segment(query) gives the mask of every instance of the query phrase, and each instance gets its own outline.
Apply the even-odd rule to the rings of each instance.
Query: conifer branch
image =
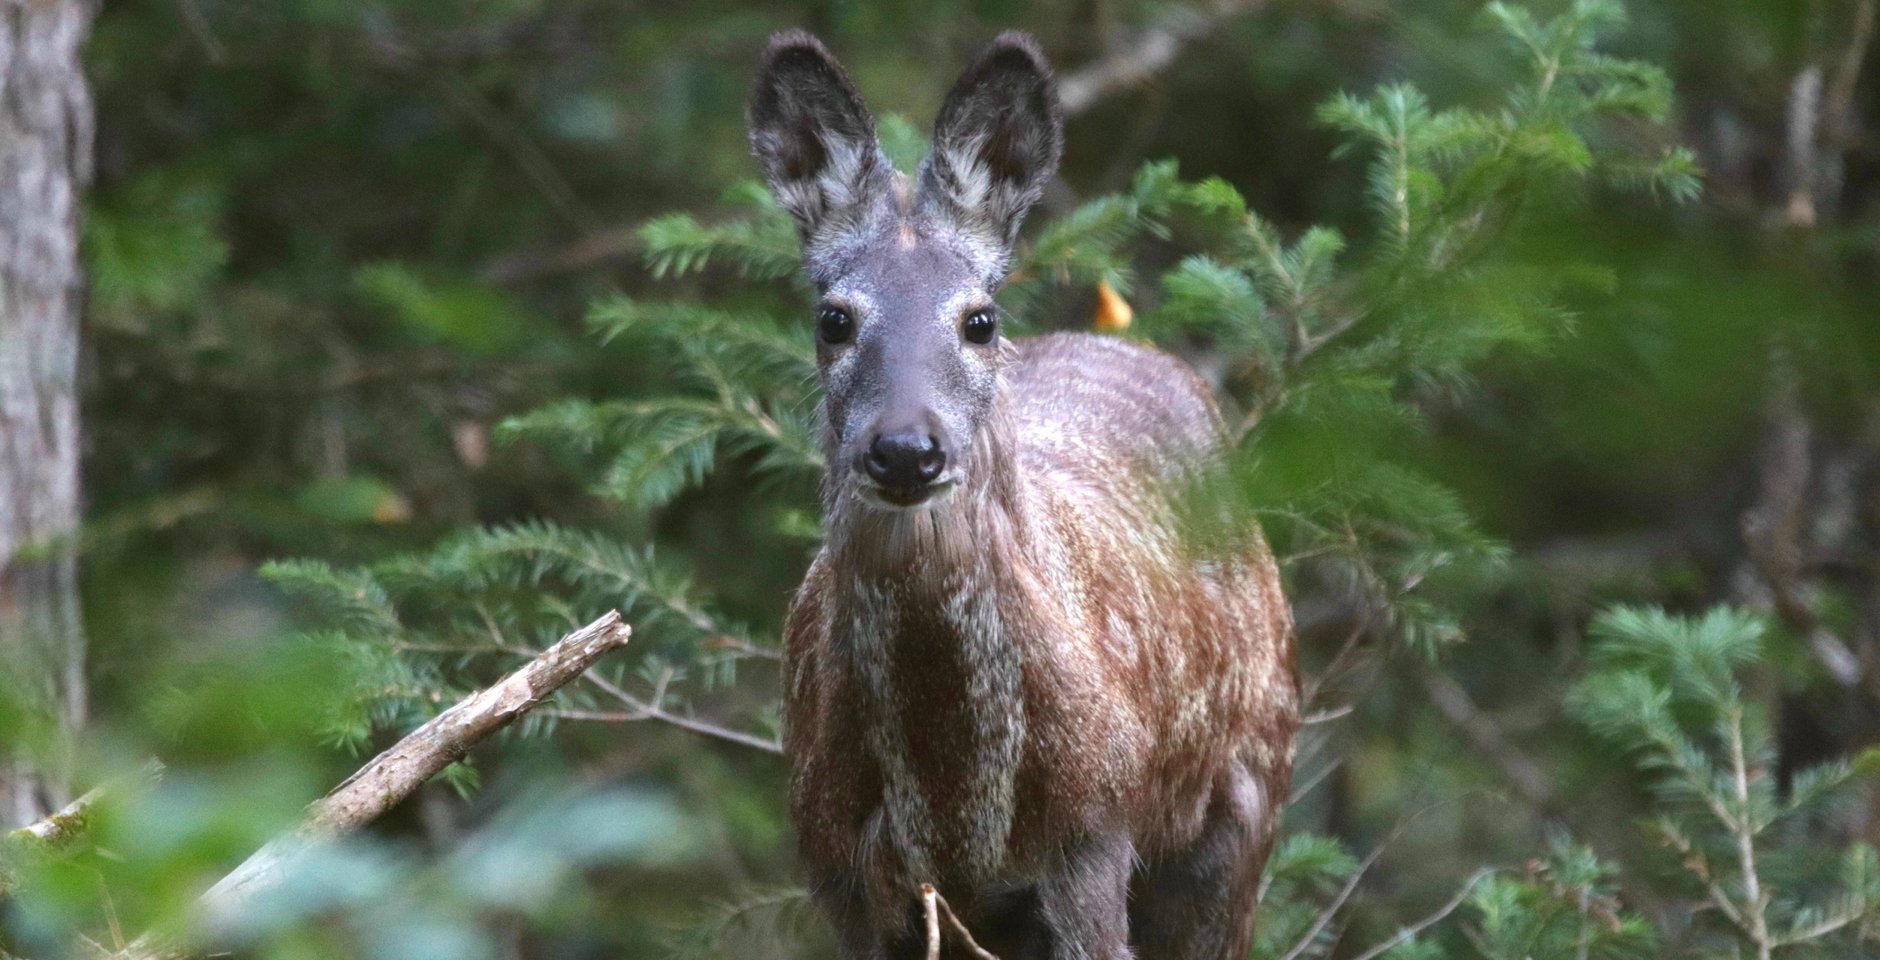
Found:
[[[1767,900],[1763,892],[1754,849],[1756,829],[1749,793],[1747,764],[1743,739],[1743,715],[1740,703],[1732,703],[1724,719],[1729,735],[1729,746],[1737,811],[1736,822],[1731,825],[1736,840],[1744,888],[1744,902],[1742,911],[1748,922],[1748,931],[1759,960],[1769,960],[1772,948],[1767,922]]]

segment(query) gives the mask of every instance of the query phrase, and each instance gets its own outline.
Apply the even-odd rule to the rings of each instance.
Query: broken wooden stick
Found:
[[[628,642],[632,629],[615,610],[573,632],[494,685],[458,702],[383,752],[310,807],[303,822],[290,833],[270,842],[202,895],[195,905],[199,918],[214,927],[260,891],[277,881],[297,854],[322,841],[352,832],[375,820],[484,739],[502,729],[588,669],[598,658]],[[118,960],[181,960],[189,954],[160,932],[146,933],[117,955]]]

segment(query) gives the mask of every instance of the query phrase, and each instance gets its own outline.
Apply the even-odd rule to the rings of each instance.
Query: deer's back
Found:
[[[1093,495],[1165,485],[1177,486],[1220,457],[1223,438],[1220,417],[1208,387],[1187,364],[1161,351],[1117,338],[1086,334],[1058,334],[1016,342],[1019,358],[1007,374],[1018,423],[1019,454],[1026,468],[1042,471],[1077,486],[1091,485]]]

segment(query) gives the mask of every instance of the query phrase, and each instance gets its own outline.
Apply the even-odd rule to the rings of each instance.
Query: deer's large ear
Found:
[[[831,225],[855,221],[891,187],[891,167],[879,147],[874,122],[846,72],[819,40],[804,31],[779,32],[769,43],[753,86],[748,112],[749,138],[776,201],[796,218],[801,236],[807,241]]]
[[[1053,75],[1035,41],[1024,33],[1009,32],[999,36],[979,59],[961,75],[944,103],[936,121],[932,152],[921,170],[921,202],[934,205],[961,224],[1009,247],[1025,215],[1055,172],[1062,149],[1062,119]]]

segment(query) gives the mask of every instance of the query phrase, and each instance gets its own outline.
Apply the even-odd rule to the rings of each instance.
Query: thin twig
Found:
[[[540,147],[524,132],[468,86],[449,78],[426,76],[444,100],[460,114],[468,119],[505,152],[535,186],[537,191],[555,212],[574,227],[590,234],[596,229],[591,217],[581,204],[574,189]]]
[[[705,721],[672,713],[663,707],[663,687],[651,702],[636,697],[616,684],[598,675],[588,675],[588,681],[627,707],[625,712],[561,710],[553,714],[568,719],[623,723],[653,720],[763,751],[780,756],[783,748],[777,741],[730,729]]]
[[[935,888],[930,884],[923,884],[921,891],[925,923],[926,941],[926,960],[941,960],[941,950],[942,944],[939,912],[937,904],[938,894]]]
[[[1349,900],[1362,880],[1401,831],[1403,824],[1399,824],[1356,868],[1331,903],[1322,910],[1311,926],[1282,957],[1281,960],[1296,960],[1317,941],[1318,936]]]
[[[707,639],[702,645],[707,649],[732,653],[739,657],[780,662],[782,658],[782,651],[773,647],[760,646],[745,639],[727,634],[724,634]]]
[[[479,273],[481,278],[492,284],[507,285],[525,283],[552,276],[580,271],[631,255],[641,248],[638,224],[605,227],[588,232],[570,243],[512,251],[494,257],[481,266]]]
[[[197,0],[177,0],[177,5],[190,32],[200,44],[209,62],[218,65],[224,62],[226,55],[225,48],[215,36]]]
[[[94,872],[104,913],[107,923],[107,927],[112,939],[112,947],[114,951],[122,950],[126,944],[119,915],[108,884],[101,872]]]
[[[1838,931],[1859,921],[1866,915],[1867,911],[1858,908],[1825,918],[1812,926],[1795,931],[1778,939],[1772,944],[1776,947],[1784,947],[1804,943]]]
[[[1508,738],[1500,725],[1487,718],[1462,686],[1449,676],[1434,669],[1421,670],[1424,688],[1440,713],[1462,732],[1465,738],[1481,753],[1494,762],[1522,796],[1535,806],[1544,806],[1549,800],[1548,777],[1539,765]]]
[[[1314,790],[1329,779],[1341,764],[1342,760],[1335,760],[1326,764],[1324,768],[1303,783],[1295,783],[1288,804],[1297,805]]]
[[[1390,591],[1381,601],[1369,604],[1324,669],[1306,680],[1301,698],[1301,705],[1310,709],[1324,690],[1336,681],[1346,659],[1355,652],[1378,618],[1419,584],[1420,579],[1411,579],[1394,591]],[[1347,536],[1350,548],[1356,552],[1356,535],[1347,529]],[[1366,578],[1375,579],[1374,574]]]
[[[1344,667],[1344,661],[1355,651],[1379,613],[1379,605],[1371,605],[1357,620],[1325,667],[1305,681],[1300,703],[1306,707],[1311,707],[1326,687],[1333,683]]]
[[[1302,726],[1311,726],[1330,722],[1352,714],[1355,710],[1355,704],[1347,704],[1334,708],[1330,708],[1309,714],[1301,718],[1300,722]]]
[[[1718,885],[1705,866],[1691,841],[1666,823],[1659,823],[1660,832],[1686,861],[1688,870],[1705,886],[1708,898],[1730,922],[1747,935],[1749,924],[1725,891]]]
[[[999,958],[979,945],[963,922],[957,916],[945,899],[932,884],[921,884],[921,894],[926,921],[928,952],[928,960],[939,960],[940,939],[939,932],[939,920],[943,917],[963,945],[976,960],[999,960]]]
[[[611,723],[630,723],[651,720],[668,724],[696,733],[744,746],[774,755],[782,755],[782,745],[777,741],[684,716],[674,714],[643,704],[630,711],[595,711],[571,709],[549,710],[547,714],[556,718],[580,721]]]
[[[1368,872],[1409,825],[1430,811],[1463,799],[1477,791],[1470,792],[1430,803],[1401,817],[1391,830],[1354,870],[1332,902],[1322,910],[1312,925],[1281,958],[1281,960],[1298,960],[1312,945],[1324,929],[1345,905]]]
[[[1433,913],[1402,929],[1389,939],[1356,956],[1351,960],[1372,960],[1414,937],[1421,932],[1446,918],[1461,906],[1480,882],[1497,872],[1498,868],[1483,868],[1472,875],[1451,899]]]

